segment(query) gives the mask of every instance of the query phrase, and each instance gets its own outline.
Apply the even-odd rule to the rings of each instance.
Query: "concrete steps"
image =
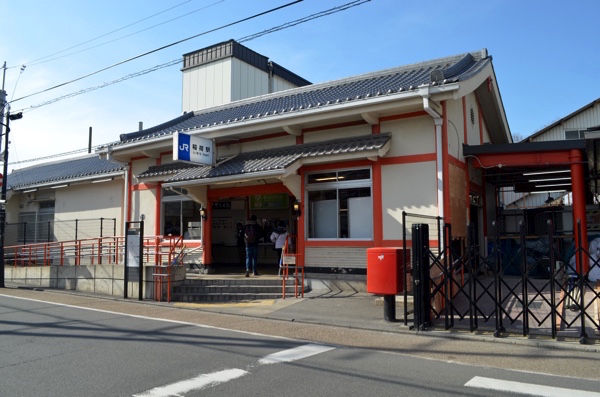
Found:
[[[282,299],[282,283],[280,278],[271,277],[262,279],[258,278],[218,279],[198,279],[186,280],[183,285],[174,287],[172,297],[175,301],[186,302],[227,302],[278,299]],[[286,287],[286,297],[294,296],[294,286],[288,284]]]

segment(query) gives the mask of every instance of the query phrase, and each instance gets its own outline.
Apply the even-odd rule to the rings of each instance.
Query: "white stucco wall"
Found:
[[[435,153],[435,126],[433,120],[430,116],[423,116],[385,122],[381,123],[381,132],[392,132],[393,136],[390,149],[386,155],[386,157],[424,154]]]
[[[154,235],[156,221],[156,192],[155,188],[150,190],[146,190],[134,191],[132,195],[131,221],[140,221],[142,213],[145,217],[144,224],[144,235],[149,236]]]
[[[447,130],[448,138],[448,154],[453,157],[459,159],[462,153],[462,145],[464,141],[464,123],[462,99],[457,100],[450,100],[446,102],[446,108],[448,124]]]
[[[474,94],[469,94],[466,98],[466,105],[467,127],[467,143],[470,145],[477,145],[481,144],[480,131],[479,109],[478,104],[476,98]],[[471,109],[473,113],[473,119],[471,119]]]
[[[62,228],[58,227],[61,221],[69,221],[77,219],[84,220],[107,218],[113,218],[117,219],[117,234],[122,233],[123,179],[117,179],[112,181],[94,184],[90,183],[75,185],[55,190],[55,236],[58,241],[74,239],[71,228]],[[77,238],[98,237],[98,231],[94,227],[94,235],[87,236],[85,232],[86,228],[82,226]]]
[[[131,183],[134,185],[137,184],[145,182],[140,180],[136,176],[144,172],[151,166],[156,166],[157,160],[153,158],[143,158],[145,159],[140,159],[133,161],[131,167],[132,175],[132,179]],[[172,160],[172,155],[170,157]]]
[[[364,125],[354,126],[329,129],[320,131],[310,132],[304,134],[304,143],[308,143],[326,141],[343,138],[347,138],[359,136],[367,135],[371,134],[371,125]]]
[[[383,219],[383,240],[398,240],[402,238],[402,211],[411,213],[434,216],[438,215],[437,201],[436,162],[420,162],[422,163],[387,165],[382,167],[382,197]]]

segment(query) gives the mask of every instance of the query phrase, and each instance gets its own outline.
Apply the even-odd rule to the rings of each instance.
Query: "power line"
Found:
[[[250,41],[268,34],[289,28],[319,18],[343,11],[356,6],[361,5],[372,0],[355,0],[355,1],[310,15],[302,18],[291,21],[239,39],[236,41],[241,42]],[[76,96],[127,80],[136,77],[150,73],[163,68],[176,65],[182,62],[182,59],[176,59],[120,78],[100,85],[82,90],[53,99],[20,111],[26,111],[41,107],[58,101]],[[73,151],[51,155],[39,158],[23,160],[9,163],[10,165],[14,165],[67,156],[73,154],[83,153],[89,148],[81,148]],[[107,143],[93,146],[94,150],[107,145]]]
[[[247,36],[237,40],[240,43],[252,40],[265,35],[278,31],[282,30],[316,19],[336,13],[342,11],[355,7],[371,1],[372,0],[355,0],[355,1],[313,14],[306,17],[291,21],[281,25]]]
[[[49,60],[45,60],[45,59],[81,46],[112,34],[147,20],[171,10],[191,1],[192,0],[187,0],[183,2],[159,12],[114,30],[96,37],[64,49],[34,60],[26,64],[30,66],[50,61],[59,58],[54,58]]]
[[[52,61],[90,50],[96,48],[112,43],[137,34],[171,22],[176,20],[190,15],[216,5],[225,1],[226,0],[220,0],[211,4],[179,16],[149,27],[118,38],[76,51],[67,54],[42,61],[38,62],[34,61],[34,63],[29,63],[30,66]],[[96,40],[97,38],[69,48],[70,49],[75,48],[83,44]],[[110,34],[122,29],[122,28],[98,37],[99,38],[103,37]],[[55,55],[68,50],[68,49],[56,53],[49,56]],[[148,19],[158,14],[153,15],[140,21]],[[135,23],[123,27],[125,28],[135,24]],[[171,7],[169,10],[175,7]]]
[[[93,91],[140,76],[171,66],[181,63],[183,59],[176,59],[129,75],[92,87],[84,89],[31,106],[27,109],[20,109],[19,111],[27,112],[38,108],[47,105]],[[323,11],[280,25],[271,28],[248,36],[243,37],[237,40],[239,43],[253,40],[262,36],[282,30],[319,18],[343,11],[356,6],[361,5],[372,0],[355,0],[355,1]]]
[[[172,43],[155,49],[135,56],[98,70],[77,78],[37,92],[18,98],[11,102],[14,102],[52,90],[72,83],[86,78],[104,71],[151,54],[187,41],[234,25],[271,13],[298,3],[304,0],[296,0],[291,2],[251,16],[236,21],[195,35]]]

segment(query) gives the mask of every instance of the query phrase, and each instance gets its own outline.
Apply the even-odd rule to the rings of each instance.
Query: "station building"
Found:
[[[25,216],[65,218],[75,216],[89,218],[101,216],[118,219],[118,233],[123,233],[123,222],[144,219],[146,236],[183,235],[188,246],[202,246],[202,262],[209,267],[237,262],[235,227],[255,214],[266,231],[281,221],[296,238],[296,250],[308,273],[366,274],[366,250],[371,247],[401,246],[403,233],[402,212],[442,218],[453,227],[453,237],[466,237],[468,224],[475,225],[475,237],[483,241],[487,224],[493,220],[497,197],[493,186],[484,182],[482,169],[474,166],[462,152],[465,145],[511,144],[512,140],[490,54],[485,49],[321,83],[314,84],[233,40],[183,55],[182,115],[158,126],[120,135],[118,141],[106,145],[74,166],[64,161],[63,174],[53,179],[43,178],[43,164],[29,170],[39,177],[18,184],[18,172],[9,176],[8,222],[16,222]],[[174,136],[180,134],[203,139],[214,158],[209,165],[175,161]],[[258,259],[262,266],[276,266],[276,259],[270,243],[265,242]],[[76,172],[84,164],[91,166],[86,172]]]

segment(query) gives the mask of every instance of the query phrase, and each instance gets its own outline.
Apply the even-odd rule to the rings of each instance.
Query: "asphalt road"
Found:
[[[318,326],[176,309],[172,307],[36,291],[4,290],[0,292],[0,396],[132,396],[203,395],[226,396],[356,396],[509,395],[510,391],[534,392],[540,395],[577,395],[600,396],[599,357],[596,353],[483,343],[475,341],[451,341],[423,336],[396,335]],[[525,368],[542,361],[548,362],[534,371]]]

